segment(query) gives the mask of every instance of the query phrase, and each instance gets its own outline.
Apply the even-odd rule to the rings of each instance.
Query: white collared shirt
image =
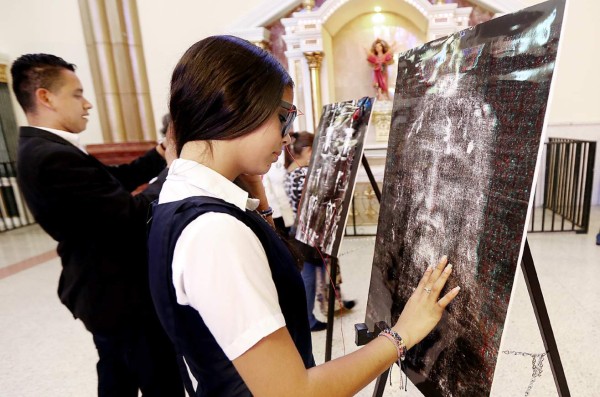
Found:
[[[268,172],[264,175],[262,179],[268,201],[273,210],[273,218],[282,218],[286,227],[293,225],[295,216],[284,188],[284,181],[286,177],[286,171],[284,165],[284,160],[285,154],[283,151],[276,163],[272,164]]]
[[[84,145],[80,142],[80,138],[78,134],[68,132],[60,130],[44,127],[34,126],[30,126],[32,127],[44,130],[54,134],[66,140],[85,153],[88,154],[86,150]]]
[[[285,325],[285,321],[278,302],[278,298],[265,251],[257,236],[242,222],[227,214],[209,212],[195,219],[183,231],[176,244],[172,266],[174,286],[178,303],[196,309],[228,358],[233,361],[262,339]],[[177,201],[193,196],[207,196],[220,198],[242,209],[256,209],[259,200],[249,198],[247,193],[229,180],[211,169],[191,160],[177,159],[171,165],[169,173],[160,193],[159,203]]]

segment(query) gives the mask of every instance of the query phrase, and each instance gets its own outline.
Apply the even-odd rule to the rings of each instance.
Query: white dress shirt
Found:
[[[285,321],[278,302],[278,297],[265,251],[257,236],[242,222],[227,214],[210,212],[198,217],[184,229],[176,244],[172,266],[174,286],[178,303],[190,306],[197,310],[228,358],[233,361],[262,339],[285,325]],[[181,200],[193,196],[207,196],[219,198],[244,210],[257,208],[258,200],[249,198],[247,193],[229,180],[211,169],[191,160],[177,159],[172,164],[160,194],[159,203],[164,203]]]
[[[85,153],[88,154],[86,150],[84,145],[80,141],[79,134],[72,133],[60,130],[44,127],[32,126],[30,127],[41,129],[47,131],[56,135],[66,140]]]
[[[286,171],[284,165],[284,152],[282,152],[276,163],[272,164],[268,172],[264,175],[262,179],[268,201],[273,211],[273,218],[282,218],[286,227],[292,226],[294,222],[295,216],[290,204],[284,188],[284,182],[286,175]]]

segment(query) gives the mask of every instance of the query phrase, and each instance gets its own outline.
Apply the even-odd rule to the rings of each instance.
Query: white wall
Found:
[[[76,0],[0,0],[0,52],[9,64],[22,54],[29,53],[49,53],[62,57],[67,61],[77,65],[77,73],[84,88],[84,94],[92,103],[96,102],[94,88],[88,61],[78,4]],[[81,135],[82,143],[97,143],[103,141],[98,113],[91,109],[87,130]],[[27,121],[19,105],[13,97],[13,103],[18,125],[26,125]]]
[[[597,41],[600,36],[600,2],[596,0],[567,0],[567,6],[561,39],[559,57],[555,72],[548,111],[548,126],[546,132],[547,137],[557,137],[595,141],[600,145],[600,73],[598,72],[600,63],[600,46]],[[600,146],[597,146],[594,170],[594,179],[592,199],[592,205],[600,205]],[[527,0],[531,5],[541,1]]]
[[[155,119],[158,127],[162,116],[167,110],[169,81],[172,70],[182,53],[192,44],[200,39],[213,34],[227,33],[230,26],[256,8],[272,0],[222,0],[214,2],[191,0],[138,0],[141,29]],[[600,62],[597,40],[600,35],[600,2],[596,0],[568,0],[567,18],[562,40],[561,57],[558,64],[549,113],[549,124],[600,124],[600,74],[597,69]],[[0,53],[6,54],[10,61],[26,52],[50,52],[78,65],[78,74],[91,101],[96,103],[81,25],[78,3],[74,0],[0,0]],[[85,143],[102,142],[99,120],[96,113],[92,111],[88,129],[81,137]],[[15,101],[17,118],[20,123],[26,122],[23,115]],[[590,129],[581,129],[581,139],[591,138]],[[530,5],[540,2],[535,0],[523,0]]]
[[[187,48],[196,41],[208,35],[228,32],[228,27],[252,10],[266,2],[274,4],[273,0],[223,0],[210,3],[210,10],[206,9],[206,2],[193,0],[159,1],[145,1],[138,1],[141,27],[155,117],[159,126],[162,114],[167,111],[168,99],[168,88],[171,72],[178,59]],[[557,70],[549,112],[549,124],[582,123],[589,124],[600,123],[600,74],[597,69],[600,64],[600,53],[596,40],[600,35],[600,0],[567,0],[567,17],[563,32],[561,54]],[[528,5],[542,2],[537,0],[521,0]],[[590,129],[582,129],[582,133],[587,133]],[[582,135],[580,139],[589,139]]]
[[[561,45],[549,111],[550,124],[562,123],[600,123],[600,73],[598,73],[600,62],[600,46],[597,41],[600,36],[600,2],[596,0],[567,0],[566,21],[565,19],[561,40]]]
[[[162,115],[168,111],[169,87],[172,71],[179,59],[190,46],[201,39],[211,35],[229,33],[229,27],[261,4],[265,0],[222,0],[218,1],[194,0],[184,0],[158,1],[138,0],[137,2],[145,57],[154,114],[157,126],[161,125]]]
[[[167,111],[168,90],[172,69],[185,50],[193,43],[209,35],[227,33],[227,27],[261,4],[262,0],[225,0],[214,2],[191,0],[137,0],[139,15],[153,107],[157,128],[160,128],[162,115]],[[73,0],[0,0],[0,60],[10,63],[24,53],[44,52],[54,54],[78,66],[77,73],[83,85],[86,97],[94,104],[96,100],[84,39],[78,2]],[[103,141],[98,115],[92,108],[87,129],[81,136],[83,143],[99,143]],[[14,105],[18,125],[25,125],[26,121],[24,114],[15,100]]]

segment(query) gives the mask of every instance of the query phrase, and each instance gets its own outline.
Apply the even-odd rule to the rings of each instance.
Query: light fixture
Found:
[[[385,16],[383,14],[379,13],[375,13],[372,17],[372,20],[374,24],[383,24],[385,20]]]

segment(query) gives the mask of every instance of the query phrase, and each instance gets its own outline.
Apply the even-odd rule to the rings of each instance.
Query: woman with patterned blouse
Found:
[[[311,158],[314,135],[304,131],[290,134],[294,140],[287,148],[286,157],[287,174],[284,183],[284,187],[295,216],[300,204],[305,180],[307,175],[308,167]],[[322,260],[316,251],[310,247],[305,245],[302,250],[304,254],[305,260],[301,274],[305,285],[308,314],[308,318],[311,331],[320,331],[326,329],[326,323],[319,321],[313,314],[316,295],[316,278],[317,270],[322,264]],[[292,238],[295,233],[295,226],[291,231]]]

